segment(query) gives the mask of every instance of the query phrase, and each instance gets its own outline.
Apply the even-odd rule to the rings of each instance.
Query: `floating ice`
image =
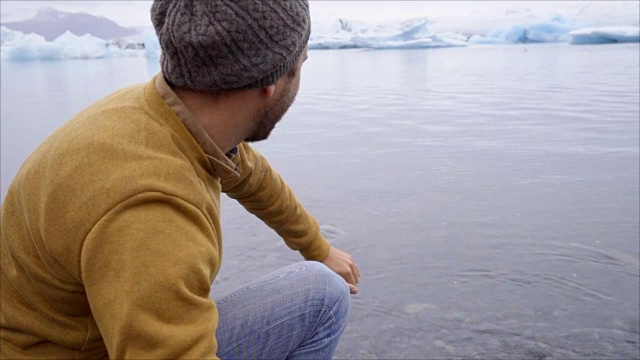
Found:
[[[386,49],[427,48],[438,47],[467,46],[466,36],[455,33],[434,34],[428,29],[428,20],[424,17],[389,26],[371,26],[361,23],[357,23],[342,19],[338,19],[334,25],[328,32],[312,35],[309,42],[309,49],[334,49],[357,48]]]
[[[573,20],[560,16],[555,16],[549,20],[530,24],[515,24],[497,28],[490,32],[486,37],[474,36],[470,41],[475,44],[485,44],[489,43],[493,44],[504,43],[529,43],[534,42],[538,43],[555,42],[566,42],[570,40],[569,32],[578,28]]]
[[[0,26],[0,46],[13,46],[21,44],[30,43],[39,43],[45,41],[44,37],[33,33],[27,34],[17,31],[11,30],[3,26]]]
[[[78,36],[68,31],[64,33],[57,38],[50,42],[38,35],[34,34],[23,34],[22,32],[10,30],[5,27],[0,27],[0,33],[2,37],[1,44],[1,53],[2,59],[14,61],[47,60],[78,59],[106,58],[111,57],[134,56],[139,56],[142,52],[140,51],[121,49],[116,46],[112,46],[104,40],[98,38],[88,34],[82,36]]]
[[[580,29],[570,32],[571,39],[570,43],[578,45],[589,44],[623,43],[634,42],[640,42],[640,27],[628,26],[612,26],[610,27],[588,28]]]
[[[512,43],[504,39],[491,37],[487,37],[479,35],[474,35],[469,38],[468,42],[469,44],[478,45],[500,44],[509,44]]]
[[[60,49],[60,54],[62,58],[80,59],[83,58],[102,58],[106,57],[108,52],[107,45],[105,41],[88,34],[78,36],[68,31],[53,40],[53,44]]]
[[[485,44],[542,43],[554,42],[591,43],[638,42],[638,27],[614,27],[586,29],[576,32],[576,30],[584,26],[579,24],[572,18],[556,15],[548,20],[530,23],[516,23],[496,28],[485,36],[478,34],[468,36],[457,33],[433,33],[429,27],[429,21],[425,18],[420,18],[389,26],[372,25],[340,19],[336,21],[332,27],[325,31],[312,35],[309,42],[309,49],[344,49],[351,48],[396,49],[446,47]]]
[[[363,23],[350,21],[345,19],[338,19],[329,30],[318,34],[313,33],[310,37],[308,44],[308,49],[345,49],[358,48],[358,46],[351,40],[355,37],[372,32],[369,28],[369,26]]]
[[[160,45],[157,36],[154,31],[150,30],[146,30],[144,34],[145,56],[152,59],[160,57],[161,51]]]
[[[389,25],[374,25],[342,19],[335,21],[331,27],[311,35],[308,45],[308,49],[343,49],[358,48],[381,49],[405,49],[451,47],[484,44],[500,44],[542,42],[569,42],[573,44],[593,44],[631,42],[640,42],[639,26],[627,26],[584,28],[580,26],[572,19],[561,16],[554,16],[551,20],[527,24],[517,23],[495,29],[485,36],[478,34],[464,35],[455,32],[435,33],[430,29],[428,18],[420,18]],[[141,34],[108,42],[90,35],[77,36],[68,31],[52,41],[46,41],[42,36],[34,34],[26,34],[1,26],[0,31],[1,38],[0,42],[2,59],[17,61],[104,58],[128,56],[144,56],[150,59],[157,59],[160,55],[160,46],[155,33],[152,28]]]

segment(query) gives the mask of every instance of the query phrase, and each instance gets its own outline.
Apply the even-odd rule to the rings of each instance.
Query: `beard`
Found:
[[[287,87],[284,93],[277,99],[273,105],[264,108],[258,115],[259,121],[258,121],[254,130],[245,140],[248,142],[255,142],[267,139],[271,132],[282,118],[294,102],[297,92],[291,81]]]

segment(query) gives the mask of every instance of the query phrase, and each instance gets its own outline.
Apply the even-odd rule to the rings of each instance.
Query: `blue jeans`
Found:
[[[331,359],[346,324],[350,303],[349,289],[345,281],[338,275],[321,263],[312,261],[306,261],[291,265],[262,277],[246,286],[216,301],[219,315],[219,322],[217,330],[218,351],[217,355],[222,359]]]

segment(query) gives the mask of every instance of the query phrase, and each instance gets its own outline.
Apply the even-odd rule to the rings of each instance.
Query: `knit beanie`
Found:
[[[177,86],[201,90],[218,90],[256,88],[272,85],[293,66],[305,48],[310,34],[309,8],[307,0],[154,0],[151,9],[151,19],[162,49],[161,62],[162,73],[168,82]]]

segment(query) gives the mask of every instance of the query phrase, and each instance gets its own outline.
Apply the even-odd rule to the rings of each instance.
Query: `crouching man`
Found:
[[[190,358],[331,359],[348,318],[349,293],[356,294],[360,273],[351,255],[331,246],[320,233],[318,225],[267,161],[246,143],[265,139],[296,98],[311,26],[307,1],[233,1],[155,0],[150,15],[162,48],[162,71],[149,82],[119,90],[86,108],[54,133],[25,161],[8,191],[1,210],[1,266],[0,349],[2,358]],[[212,283],[220,267],[222,251],[220,216],[220,195],[223,191],[276,231],[290,248],[299,251],[306,260],[268,275],[216,301],[209,298]]]

